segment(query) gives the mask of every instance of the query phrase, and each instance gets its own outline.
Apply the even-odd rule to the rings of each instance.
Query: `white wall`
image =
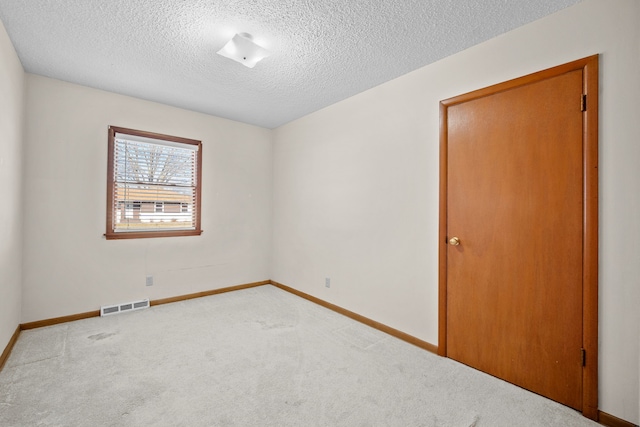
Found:
[[[0,21],[0,202],[3,206],[0,210],[0,354],[3,351],[20,322],[21,304],[22,256],[22,154],[22,145],[24,118],[24,71],[2,23]]]
[[[640,3],[636,0],[587,0],[577,5],[377,87],[277,129],[274,150],[274,176],[273,279],[435,344],[438,338],[437,271],[438,205],[439,101],[460,94],[594,54],[601,53],[600,176],[600,410],[637,424],[640,420],[638,405],[638,350],[640,286],[640,147],[639,141]],[[324,288],[325,277],[331,277],[331,289]]]
[[[145,297],[157,299],[269,279],[271,224],[272,131],[265,129],[38,76],[27,74],[25,159],[25,185],[24,296],[22,322],[27,322],[95,310],[101,305],[124,302]],[[203,145],[202,226],[204,233],[200,236],[127,240],[104,240],[106,204],[107,129],[109,125],[119,126],[201,140]],[[145,275],[153,275],[155,285],[145,287]]]

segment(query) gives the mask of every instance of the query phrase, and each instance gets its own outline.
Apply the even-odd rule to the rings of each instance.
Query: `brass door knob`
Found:
[[[449,240],[449,244],[453,246],[458,246],[460,243],[460,239],[457,237],[453,237]]]

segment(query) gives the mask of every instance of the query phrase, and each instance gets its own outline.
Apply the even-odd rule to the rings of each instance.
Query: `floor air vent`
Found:
[[[151,305],[148,299],[138,301],[132,302],[115,305],[106,306],[102,306],[100,311],[100,315],[103,316],[115,314],[124,312],[137,310],[147,308]]]

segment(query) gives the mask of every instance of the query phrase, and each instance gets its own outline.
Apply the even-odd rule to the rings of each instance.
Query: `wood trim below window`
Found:
[[[175,231],[158,231],[136,232],[105,233],[106,240],[132,239],[141,238],[173,237],[186,236],[197,236],[202,234],[202,230],[177,230]]]

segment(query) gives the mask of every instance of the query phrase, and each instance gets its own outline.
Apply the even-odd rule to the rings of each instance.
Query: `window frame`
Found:
[[[109,126],[108,133],[107,189],[106,224],[106,232],[104,235],[107,240],[133,239],[163,237],[193,236],[202,235],[201,222],[202,150],[202,141],[157,133],[126,128],[114,126]],[[196,153],[196,174],[194,224],[195,228],[192,230],[156,230],[142,231],[138,230],[134,231],[115,231],[114,226],[114,197],[115,175],[114,171],[115,155],[115,139],[116,133],[153,139],[189,145],[194,145],[198,147]]]

